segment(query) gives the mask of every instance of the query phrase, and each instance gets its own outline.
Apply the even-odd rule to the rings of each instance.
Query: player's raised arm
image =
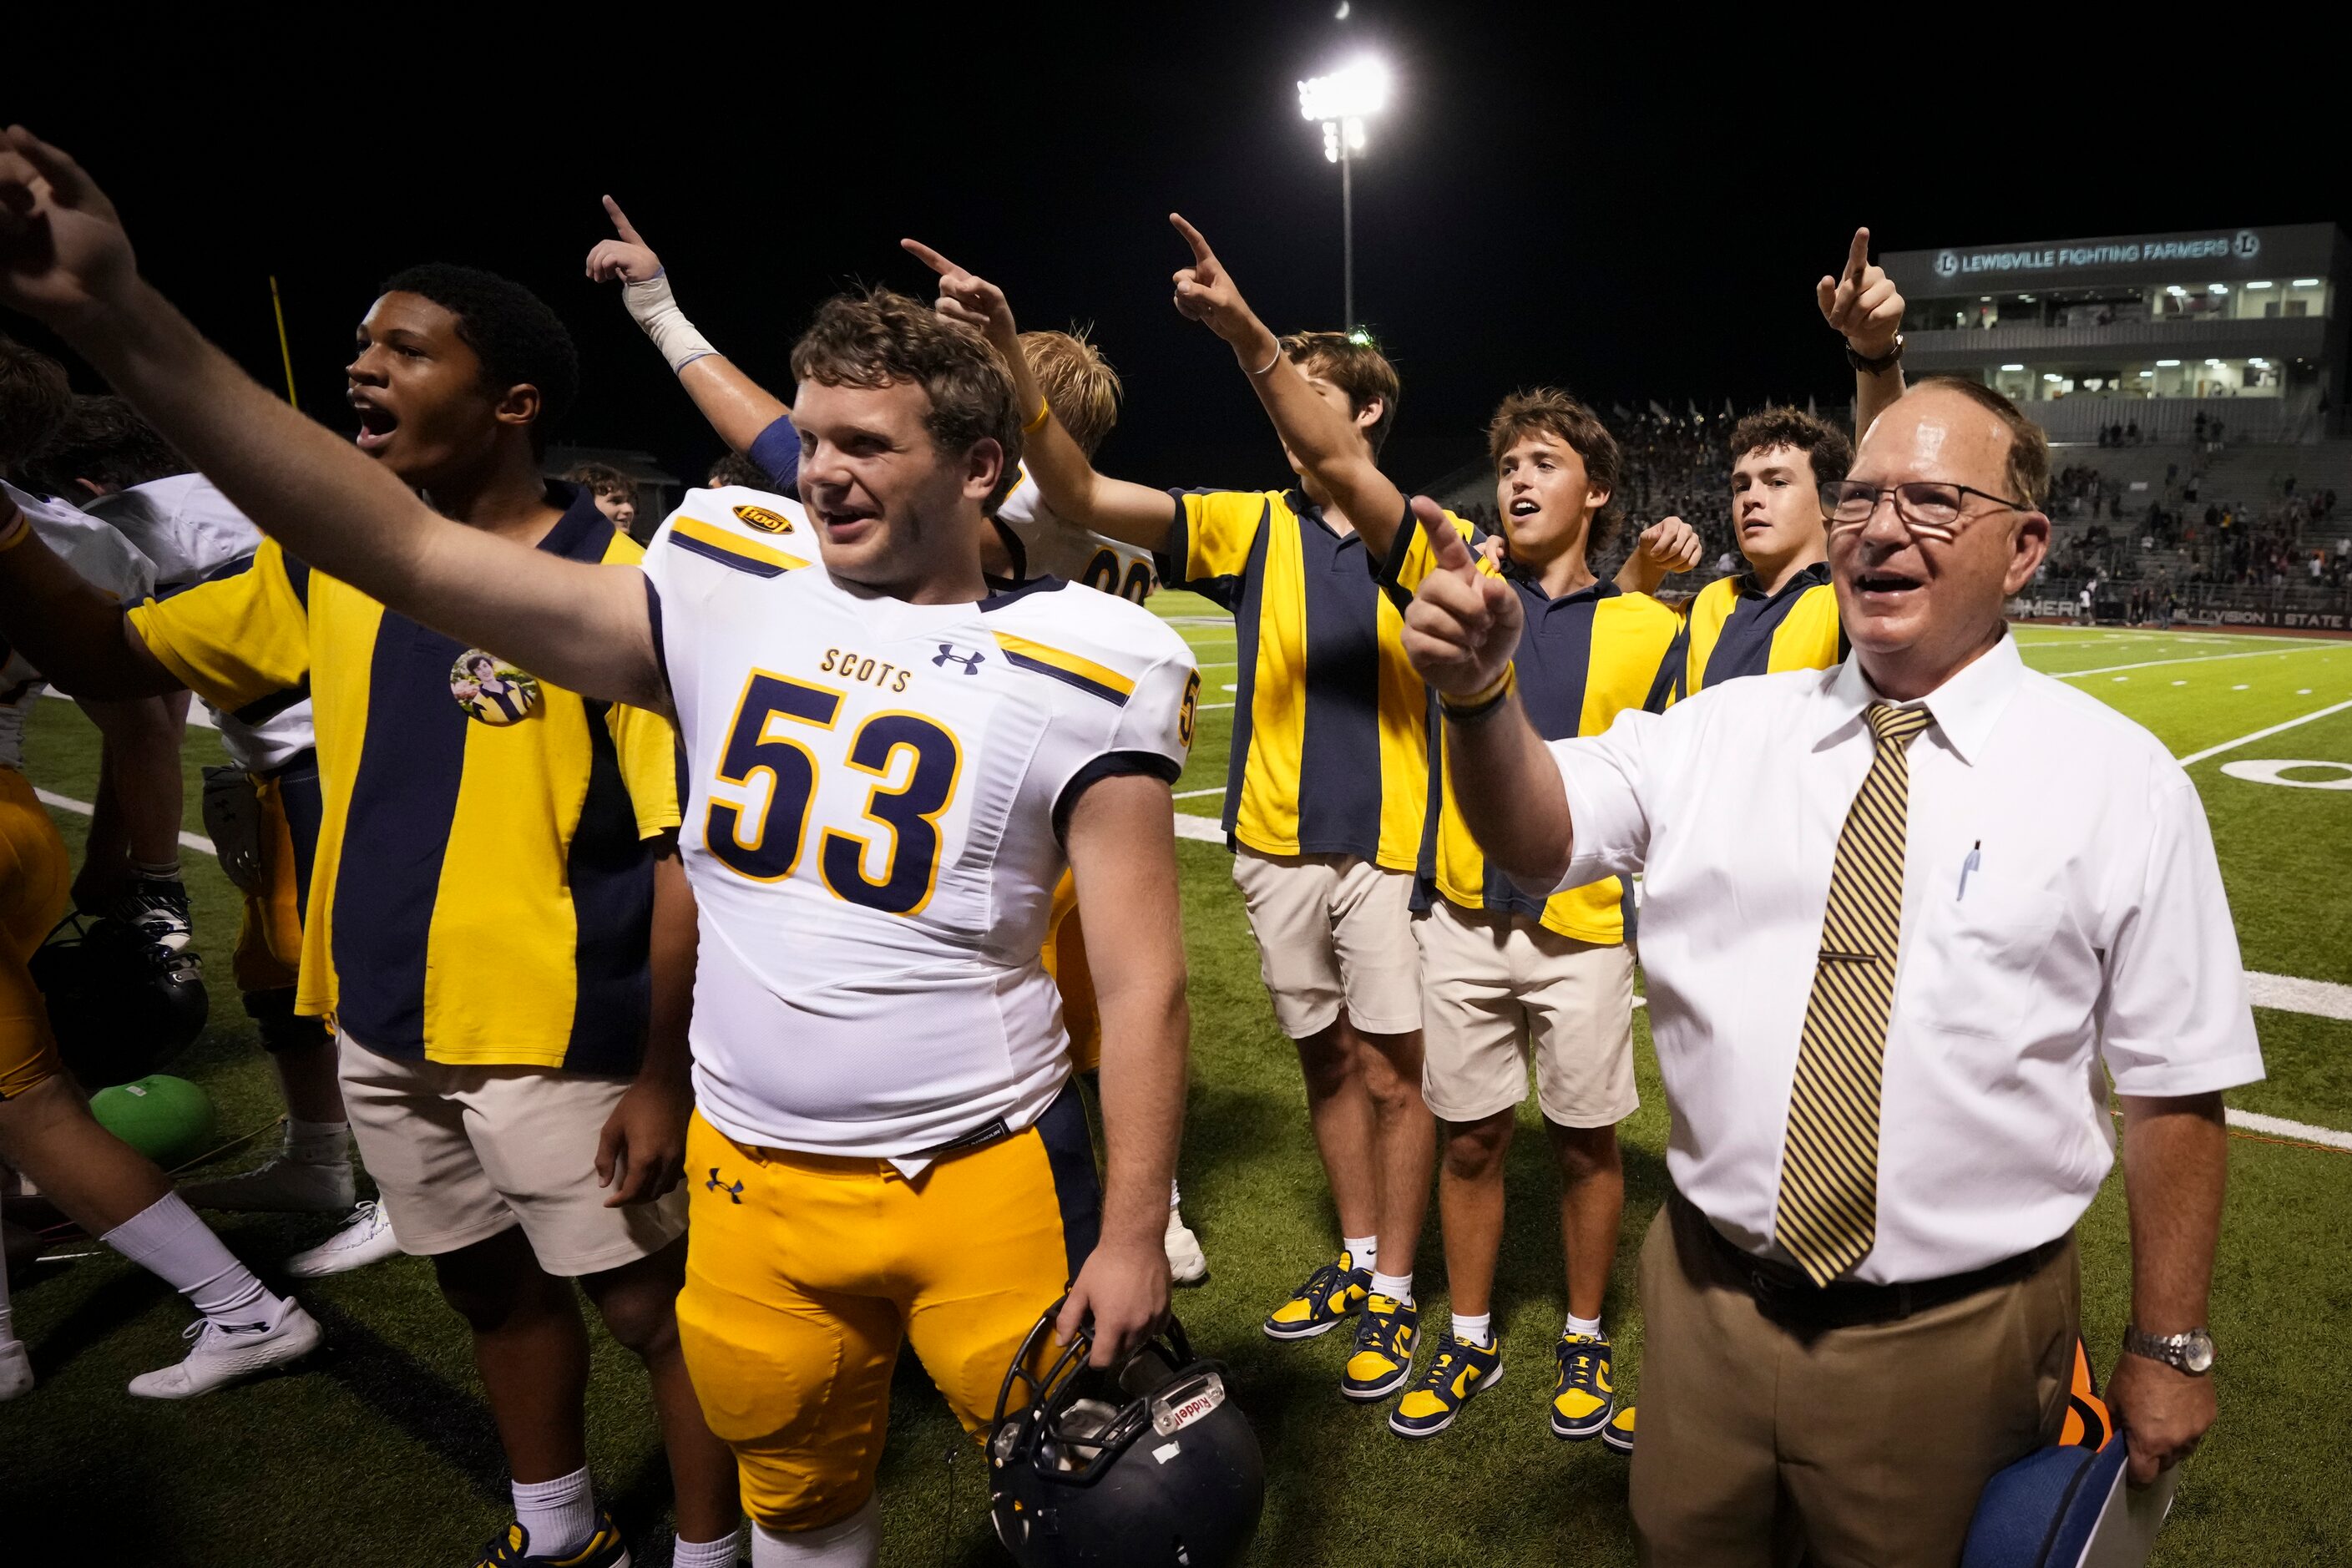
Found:
[[[1691,571],[1700,564],[1704,555],[1704,544],[1696,530],[1679,517],[1667,517],[1643,530],[1613,580],[1617,587],[1627,593],[1654,594],[1665,575]]]
[[[709,342],[677,306],[668,271],[610,195],[602,203],[616,234],[595,244],[586,260],[586,276],[598,282],[621,281],[624,307],[653,342],[712,428],[731,449],[752,458],[779,487],[790,487],[797,472],[798,441],[788,423],[778,433],[777,421],[789,419],[789,405],[744,373]]]
[[[1903,395],[1906,384],[1901,368],[1901,326],[1906,301],[1884,269],[1869,261],[1870,231],[1865,227],[1855,230],[1843,270],[1835,279],[1825,274],[1816,284],[1817,302],[1827,323],[1844,337],[1848,358],[1855,372],[1856,397],[1855,435],[1857,441],[1882,411]]]
[[[918,240],[902,238],[901,247],[939,275],[939,312],[982,331],[1013,372],[1017,406],[1027,416],[1024,427],[1024,463],[1044,502],[1059,517],[1071,524],[1152,551],[1166,544],[1175,511],[1167,491],[1099,474],[1078,442],[1060,425],[1025,359],[1013,312],[1002,289]]]
[[[1405,497],[1378,467],[1367,444],[1357,437],[1347,414],[1319,395],[1298,366],[1282,350],[1281,340],[1256,317],[1203,236],[1178,214],[1169,218],[1192,250],[1192,263],[1174,273],[1174,302],[1179,312],[1207,326],[1230,346],[1286,447],[1316,479],[1380,559],[1385,557],[1402,522]]]
[[[667,708],[644,577],[635,568],[572,563],[440,517],[388,472],[260,387],[140,277],[131,243],[109,199],[68,155],[15,126],[0,137],[0,301],[42,320],[66,338],[252,520],[305,562],[463,641],[494,647],[548,679],[587,695]]]

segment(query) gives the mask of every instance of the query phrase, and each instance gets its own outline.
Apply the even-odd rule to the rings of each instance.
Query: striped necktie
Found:
[[[1775,1237],[1817,1285],[1826,1285],[1867,1255],[1874,1242],[1883,1055],[1895,980],[1902,910],[1907,804],[1907,743],[1932,721],[1927,710],[1873,703],[1864,713],[1876,742],[1873,762],[1842,828],[1834,860],[1820,954],[1801,1038],[1776,1211]]]

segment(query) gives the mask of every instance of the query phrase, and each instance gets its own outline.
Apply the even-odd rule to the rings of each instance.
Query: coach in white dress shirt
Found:
[[[1632,1507],[1645,1563],[1765,1565],[1801,1549],[1820,1565],[1953,1564],[1984,1479],[2059,1432],[2079,1317],[2074,1227],[2113,1163],[2108,1074],[2121,1098],[2132,1247],[2132,1330],[2105,1392],[2128,1433],[2136,1481],[2185,1458],[2215,1417],[2205,1306],[2227,1165],[2221,1090],[2263,1076],[2239,952],[2200,797],[2150,734],[2099,702],[2024,668],[2003,624],[2003,600],[2031,581],[2047,548],[2047,442],[2013,405],[1980,385],[1936,379],[1918,385],[1873,424],[1843,487],[1825,487],[1835,587],[1854,656],[1834,669],[1769,675],[1713,688],[1660,715],[1629,712],[1602,736],[1542,744],[1509,693],[1507,665],[1521,629],[1517,603],[1453,543],[1406,616],[1406,648],[1441,698],[1462,811],[1489,858],[1532,889],[1645,872],[1639,936],[1653,1033],[1675,1121],[1666,1163],[1674,1191],[1644,1245],[1640,1280],[1646,1327]]]

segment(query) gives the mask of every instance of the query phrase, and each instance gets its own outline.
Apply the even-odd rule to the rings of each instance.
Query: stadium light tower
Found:
[[[1368,56],[1330,73],[1297,83],[1302,117],[1321,124],[1326,159],[1339,165],[1342,178],[1343,238],[1343,310],[1345,329],[1352,331],[1357,324],[1353,302],[1352,161],[1366,149],[1365,121],[1386,107],[1391,87],[1390,73],[1383,63]]]

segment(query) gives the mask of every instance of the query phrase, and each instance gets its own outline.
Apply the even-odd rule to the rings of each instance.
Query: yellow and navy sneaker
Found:
[[[1628,1405],[1619,1410],[1601,1434],[1603,1445],[1615,1452],[1630,1456],[1633,1449],[1637,1406]]]
[[[1325,1333],[1361,1309],[1367,1296],[1370,1269],[1356,1267],[1350,1254],[1343,1248],[1336,1263],[1322,1264],[1312,1272],[1297,1291],[1264,1321],[1262,1327],[1266,1337],[1286,1341],[1305,1340]]]
[[[1555,1345],[1558,1375],[1551,1403],[1550,1426],[1554,1436],[1565,1439],[1586,1439],[1608,1428],[1615,1407],[1612,1376],[1612,1347],[1607,1338],[1563,1332]]]
[[[487,1543],[473,1568],[631,1568],[632,1559],[625,1541],[608,1513],[599,1509],[596,1529],[588,1542],[574,1552],[561,1557],[530,1554],[529,1531],[519,1521],[510,1522],[506,1531]]]
[[[1490,1347],[1465,1344],[1448,1331],[1443,1334],[1430,1364],[1403,1396],[1389,1421],[1390,1428],[1402,1436],[1419,1439],[1433,1436],[1450,1426],[1471,1395],[1498,1382],[1503,1372],[1500,1335]]]
[[[1356,1330],[1353,1351],[1343,1373],[1340,1391],[1348,1398],[1360,1402],[1377,1401],[1398,1390],[1411,1375],[1412,1355],[1417,1341],[1418,1312],[1416,1305],[1382,1295],[1368,1294]]]

